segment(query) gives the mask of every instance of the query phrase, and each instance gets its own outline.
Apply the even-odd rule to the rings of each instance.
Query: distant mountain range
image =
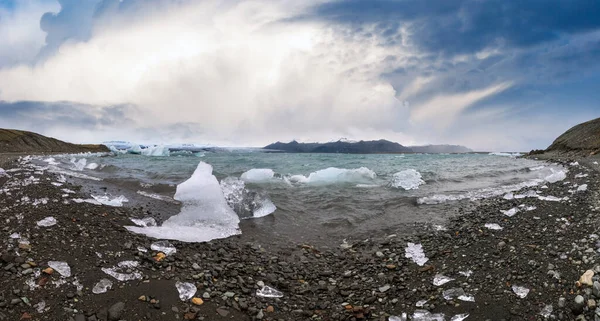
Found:
[[[301,143],[294,141],[287,143],[278,142],[262,147],[266,150],[278,151],[292,153],[337,153],[360,154],[385,153],[468,153],[473,151],[466,147],[458,145],[436,145],[414,146],[404,146],[398,143],[385,140],[351,142],[341,140],[336,142],[320,143]]]

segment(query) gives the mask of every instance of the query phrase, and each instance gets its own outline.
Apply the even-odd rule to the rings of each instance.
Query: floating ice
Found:
[[[71,194],[75,194],[75,192],[69,189],[65,188],[64,187],[61,191],[65,192],[63,193]]]
[[[87,163],[87,159],[83,158],[82,158],[78,160],[75,158],[71,158],[70,162],[72,163],[71,169],[77,171],[82,171],[85,167]]]
[[[244,181],[246,182],[253,183],[261,183],[271,181],[274,177],[275,172],[271,169],[250,169],[242,174],[240,178]]]
[[[422,178],[421,174],[417,171],[413,169],[408,169],[395,173],[392,178],[391,186],[395,188],[402,188],[405,190],[409,190],[418,189],[420,185],[426,184]]]
[[[517,208],[512,208],[508,210],[500,210],[500,212],[507,216],[511,217],[515,215],[515,214],[519,212],[519,209]]]
[[[504,228],[499,225],[500,224],[494,223],[486,223],[484,226],[489,229],[494,230],[501,230]]]
[[[122,195],[111,199],[108,195],[100,196],[91,195],[92,198],[98,202],[104,205],[115,207],[122,207],[124,202],[128,202],[129,201],[126,197]]]
[[[381,185],[373,184],[357,184],[356,187],[359,188],[375,188],[380,186]]]
[[[176,282],[176,284],[175,285],[179,293],[179,297],[181,301],[186,301],[190,299],[195,295],[197,291],[197,287],[193,284],[188,282]]]
[[[70,267],[67,262],[57,261],[48,261],[48,266],[58,272],[61,276],[66,277],[70,277],[71,275],[71,271]]]
[[[528,294],[530,290],[527,288],[521,286],[513,285],[512,288],[513,292],[520,298],[525,298]]]
[[[552,174],[546,177],[545,178],[546,181],[550,183],[555,183],[562,180],[566,179],[566,173],[563,171],[555,171],[555,170],[551,168]]]
[[[37,222],[37,226],[44,227],[49,227],[57,224],[57,220],[54,217],[50,216],[49,216]]]
[[[147,217],[145,218],[139,219],[131,218],[130,220],[135,224],[139,226],[144,227],[157,226],[157,223],[155,219],[151,217]]]
[[[98,168],[100,166],[96,163],[91,163],[85,166],[86,169],[94,170]]]
[[[241,218],[258,217],[262,217],[271,214],[276,210],[276,206],[271,201],[266,194],[252,191],[246,189],[244,181],[233,177],[228,177],[219,182],[224,196],[228,204]]]
[[[444,314],[440,313],[436,314],[432,314],[431,312],[424,310],[415,310],[412,316],[412,321],[445,321],[445,317]]]
[[[534,171],[536,171],[541,170],[545,168],[545,166],[541,165],[542,166],[538,166],[529,168],[529,170]]]
[[[151,244],[151,249],[155,251],[161,252],[168,256],[176,253],[176,248],[167,241],[158,241]]]
[[[256,291],[256,295],[260,297],[273,298],[278,298],[283,297],[283,293],[271,287],[267,286],[264,286]]]
[[[112,288],[113,282],[108,279],[102,279],[97,283],[96,283],[92,290],[92,293],[97,294],[106,293],[108,289]]]
[[[117,264],[117,266],[109,268],[102,268],[101,270],[108,275],[111,276],[120,281],[128,281],[138,279],[142,279],[142,275],[139,271],[135,270],[130,273],[121,273],[128,270],[134,269],[140,264],[135,261],[122,261]]]
[[[425,255],[421,244],[416,244],[408,242],[405,251],[405,257],[408,258],[412,259],[417,265],[422,266],[429,260]]]
[[[540,315],[541,315],[545,318],[549,318],[553,311],[553,305],[551,304],[549,305],[547,305],[541,310]]]
[[[240,217],[230,208],[225,199],[218,181],[212,173],[212,166],[201,161],[196,170],[190,178],[177,186],[177,190],[174,199],[182,202],[181,212],[165,221],[162,226],[152,227],[139,227],[127,226],[126,228],[132,232],[142,234],[161,239],[172,239],[187,242],[204,242],[216,239],[229,237],[240,233],[238,226]]]
[[[417,199],[417,203],[429,205],[462,200],[470,200],[474,201],[499,196],[504,195],[509,192],[513,192],[525,188],[539,185],[540,180],[529,180],[531,181],[523,182],[518,184],[508,185],[492,188],[485,188],[478,190],[468,192],[463,194],[451,195],[438,194]]]
[[[577,192],[582,192],[587,191],[588,187],[588,185],[587,184],[583,184],[581,185],[577,188]]]
[[[461,321],[466,319],[467,317],[468,319],[469,314],[465,313],[466,314],[459,314],[452,317],[450,321]]]
[[[170,152],[169,148],[163,145],[159,145],[155,146],[150,146],[146,148],[140,150],[140,153],[145,156],[153,156],[155,157],[170,156]]]
[[[362,167],[354,169],[344,169],[331,167],[310,173],[308,177],[301,175],[294,175],[288,178],[290,182],[302,183],[318,185],[323,185],[343,183],[369,183],[377,177],[376,173],[366,167]]]
[[[433,281],[433,285],[438,286],[440,286],[454,280],[454,279],[440,274],[436,274],[434,277]]]

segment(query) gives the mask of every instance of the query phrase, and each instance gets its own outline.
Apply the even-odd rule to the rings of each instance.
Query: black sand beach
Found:
[[[30,168],[10,173],[11,178],[2,178],[3,187],[33,175],[40,182],[11,189],[0,197],[2,228],[0,232],[0,320],[375,320],[387,320],[391,316],[412,315],[417,310],[443,313],[448,321],[456,315],[469,314],[467,320],[597,320],[600,316],[596,301],[600,299],[600,283],[589,285],[577,283],[586,271],[600,272],[598,257],[598,210],[599,166],[590,158],[570,167],[567,179],[540,190],[544,196],[569,197],[568,201],[548,201],[535,198],[511,199],[497,198],[480,201],[477,207],[452,218],[447,222],[445,231],[417,230],[411,235],[378,235],[368,239],[356,239],[351,235],[338,247],[315,246],[311,244],[258,239],[250,233],[207,243],[194,244],[170,241],[178,251],[157,262],[157,251],[140,252],[137,247],[149,248],[155,240],[128,232],[123,226],[132,224],[129,219],[160,215],[152,204],[119,208],[82,203],[62,204],[63,187],[79,193],[75,197],[88,198],[81,187],[68,183],[59,187],[52,185],[57,179],[52,173],[35,174]],[[100,270],[128,260],[140,262],[137,268],[122,269],[124,273],[139,272],[143,279],[120,282]],[[177,281],[194,283],[198,290],[195,297],[202,299],[202,305],[180,300],[175,285]],[[428,260],[422,267],[405,257],[407,242],[421,244]],[[55,270],[51,275],[40,271],[48,268],[48,261],[65,261],[71,268],[71,277],[63,277]],[[283,292],[282,298],[263,298],[255,294],[263,283]],[[91,289],[104,277],[114,284],[106,293],[94,294]],[[537,208],[508,217],[500,212],[523,204]],[[58,223],[50,227],[38,227],[35,222],[52,215]],[[14,155],[2,159],[4,170],[17,167]],[[455,279],[440,286],[431,284],[437,274]],[[511,288],[515,285],[530,289],[525,298],[519,298]],[[588,185],[588,191],[569,193],[573,183]],[[48,203],[35,205],[20,200],[26,196],[31,200],[48,198]],[[487,223],[498,223],[504,230],[493,230],[483,227]],[[445,300],[443,292],[452,288],[457,296]],[[457,299],[462,294],[474,297],[474,302]],[[550,304],[553,310],[544,317],[540,312]],[[14,232],[30,244],[10,237]],[[416,302],[424,300],[422,307],[416,307]],[[574,177],[582,172],[588,177]]]

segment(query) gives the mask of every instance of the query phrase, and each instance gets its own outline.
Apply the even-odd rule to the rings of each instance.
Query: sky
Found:
[[[68,141],[82,143],[123,140],[145,143],[194,143],[227,146],[261,146],[277,141],[325,142],[345,138],[356,140],[387,139],[406,145],[427,144],[460,144],[480,151],[523,151],[546,148],[560,133],[581,122],[600,117],[600,0],[332,0],[0,0],[0,127],[29,130]]]

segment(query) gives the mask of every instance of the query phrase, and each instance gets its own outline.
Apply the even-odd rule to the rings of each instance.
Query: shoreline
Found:
[[[82,203],[65,205],[52,199],[62,199],[60,189],[50,184],[55,175],[47,173],[39,175],[40,183],[21,187],[10,195],[2,194],[2,219],[10,219],[0,231],[1,260],[0,320],[19,319],[26,313],[36,320],[103,320],[106,310],[121,302],[125,304],[119,317],[126,320],[180,320],[186,318],[212,320],[386,320],[389,315],[413,314],[418,308],[445,314],[447,319],[460,314],[471,314],[466,320],[527,320],[544,319],[539,313],[548,305],[553,304],[553,316],[563,320],[575,320],[580,309],[573,301],[580,293],[591,299],[600,299],[591,293],[590,286],[577,287],[575,283],[586,270],[594,268],[598,261],[595,240],[589,237],[600,227],[600,219],[596,218],[600,174],[597,168],[585,162],[578,168],[569,167],[568,181],[588,184],[588,191],[571,195],[563,182],[548,185],[542,194],[570,198],[568,202],[553,202],[530,198],[507,200],[501,197],[482,200],[477,208],[449,218],[446,231],[425,231],[409,236],[382,236],[367,240],[352,240],[341,248],[286,243],[272,245],[269,238],[251,240],[243,235],[199,244],[170,241],[178,252],[159,262],[153,259],[154,251],[139,252],[137,246],[148,248],[155,240],[128,232],[123,226],[132,224],[128,218],[147,216],[147,207],[109,207]],[[56,274],[34,278],[35,284],[45,277],[62,285],[47,284],[43,288],[25,289],[24,285],[36,268],[44,269],[51,260],[68,262],[74,276],[60,279]],[[138,261],[143,280],[120,282],[103,273],[100,267],[111,267],[124,260]],[[179,300],[175,286],[177,280],[195,283],[198,288],[197,297],[203,298],[205,304],[197,305]],[[406,242],[421,243],[428,261],[421,267],[405,257]],[[31,250],[23,249],[20,257],[6,250],[9,244],[16,245],[16,240],[8,238],[13,232],[29,239]],[[255,296],[260,281],[285,293],[282,298],[268,299]],[[475,303],[443,298],[443,291],[461,287],[465,294],[474,296]],[[112,279],[114,288],[103,294],[94,294],[90,291],[101,278]],[[499,212],[525,203],[538,208],[508,217]],[[35,206],[15,203],[22,196],[49,199],[49,203]],[[49,228],[36,227],[36,222],[47,216],[54,216],[59,223]],[[530,288],[528,296],[520,300],[512,290],[512,284]],[[441,286],[432,285],[432,280],[437,273],[455,279]],[[485,223],[498,223],[505,229],[497,231],[485,229]],[[594,310],[586,298],[584,315],[593,318]],[[34,306],[43,300],[49,310],[38,313]],[[66,183],[65,187],[80,192],[84,187]],[[160,302],[139,301],[140,296],[157,298]],[[75,276],[84,288],[80,291],[72,284]],[[559,297],[565,298],[566,307],[559,307]],[[587,178],[574,178],[580,172],[588,173]],[[428,300],[423,307],[414,307],[420,300]],[[473,270],[469,278],[459,273]]]

